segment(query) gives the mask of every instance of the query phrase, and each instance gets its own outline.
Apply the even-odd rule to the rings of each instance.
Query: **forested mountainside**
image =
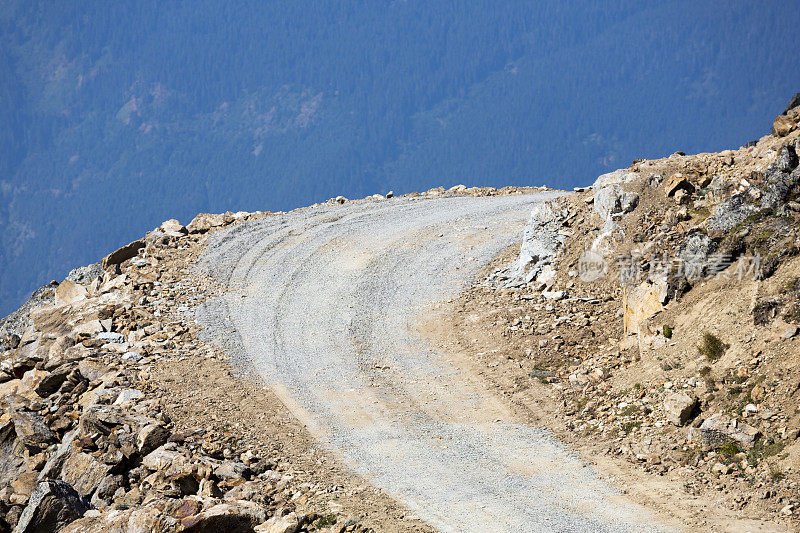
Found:
[[[0,316],[12,310],[37,286],[128,241],[167,218],[189,219],[199,211],[283,210],[341,195],[355,197],[391,190],[399,193],[439,185],[541,185],[567,187],[591,182],[598,174],[628,164],[633,157],[663,155],[678,149],[695,153],[743,144],[769,130],[764,117],[776,114],[800,84],[796,55],[800,14],[779,3],[617,2],[595,7],[581,1],[536,2],[450,1],[211,2],[99,1],[9,1],[0,10],[0,291]]]

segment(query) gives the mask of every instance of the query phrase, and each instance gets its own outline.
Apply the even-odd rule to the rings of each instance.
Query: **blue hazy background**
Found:
[[[188,1],[116,0],[112,2],[6,0],[0,13],[0,316],[20,305],[32,290],[51,279],[62,279],[71,268],[93,261],[171,217],[186,223],[198,212],[285,210],[343,195],[353,198],[391,190],[401,193],[444,185],[546,185],[565,188],[590,183],[598,174],[628,165],[635,157],[660,157],[681,149],[688,153],[737,147],[768,132],[772,119],[800,87],[798,55],[800,12],[791,2],[619,2],[439,1]]]

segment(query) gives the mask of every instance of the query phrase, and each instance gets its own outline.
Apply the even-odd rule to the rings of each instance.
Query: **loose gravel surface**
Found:
[[[223,344],[239,365],[260,375],[312,432],[358,473],[403,503],[421,518],[441,531],[646,531],[658,528],[648,511],[627,501],[547,432],[521,424],[505,403],[424,341],[414,330],[420,318],[437,303],[454,297],[493,256],[519,239],[533,203],[553,197],[556,193],[485,198],[465,197],[406,197],[341,205],[326,205],[250,221],[213,236],[198,267],[230,290],[199,308],[198,317],[207,327],[206,336]]]

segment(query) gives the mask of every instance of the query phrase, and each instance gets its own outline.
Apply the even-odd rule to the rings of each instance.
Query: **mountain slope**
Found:
[[[286,1],[242,4],[126,2],[107,3],[7,2],[0,18],[0,118],[5,126],[0,137],[0,315],[16,307],[33,288],[79,264],[88,263],[167,218],[187,219],[200,211],[289,209],[340,194],[355,197],[392,189],[399,193],[441,184],[541,184],[570,187],[641,155],[658,156],[676,149],[704,151],[747,142],[767,129],[763,120],[800,82],[789,47],[799,16],[776,5],[733,4],[723,9],[681,1],[668,6],[640,2],[588,8],[581,1],[532,5],[526,2],[332,2],[310,6]]]

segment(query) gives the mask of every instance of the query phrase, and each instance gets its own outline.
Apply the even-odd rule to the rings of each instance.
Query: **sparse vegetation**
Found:
[[[337,518],[335,514],[329,513],[318,518],[314,525],[319,529],[321,528],[333,526],[336,522]]]
[[[665,324],[664,323],[662,330],[664,337],[668,339],[671,339],[673,334],[673,327],[669,325]]]
[[[712,333],[708,332],[704,332],[701,341],[698,347],[699,352],[703,355],[710,361],[715,361],[719,360],[730,346],[730,345],[724,342],[718,337]]]
[[[643,424],[641,420],[635,420],[633,421],[627,422],[622,424],[621,428],[624,433],[627,434],[634,430],[634,429],[639,427]]]
[[[754,237],[753,238],[752,242],[755,247],[760,248],[766,245],[775,233],[775,230],[772,228],[765,228]]]
[[[741,450],[736,442],[731,440],[727,442],[722,445],[717,449],[717,453],[729,460],[733,458],[736,455],[741,452]]]
[[[773,481],[780,481],[785,476],[779,465],[775,464],[771,464],[769,468],[770,468],[770,476]]]
[[[772,437],[765,437],[757,441],[747,454],[747,458],[749,463],[754,466],[764,459],[775,456],[781,453],[786,445],[786,441],[777,440]]]

